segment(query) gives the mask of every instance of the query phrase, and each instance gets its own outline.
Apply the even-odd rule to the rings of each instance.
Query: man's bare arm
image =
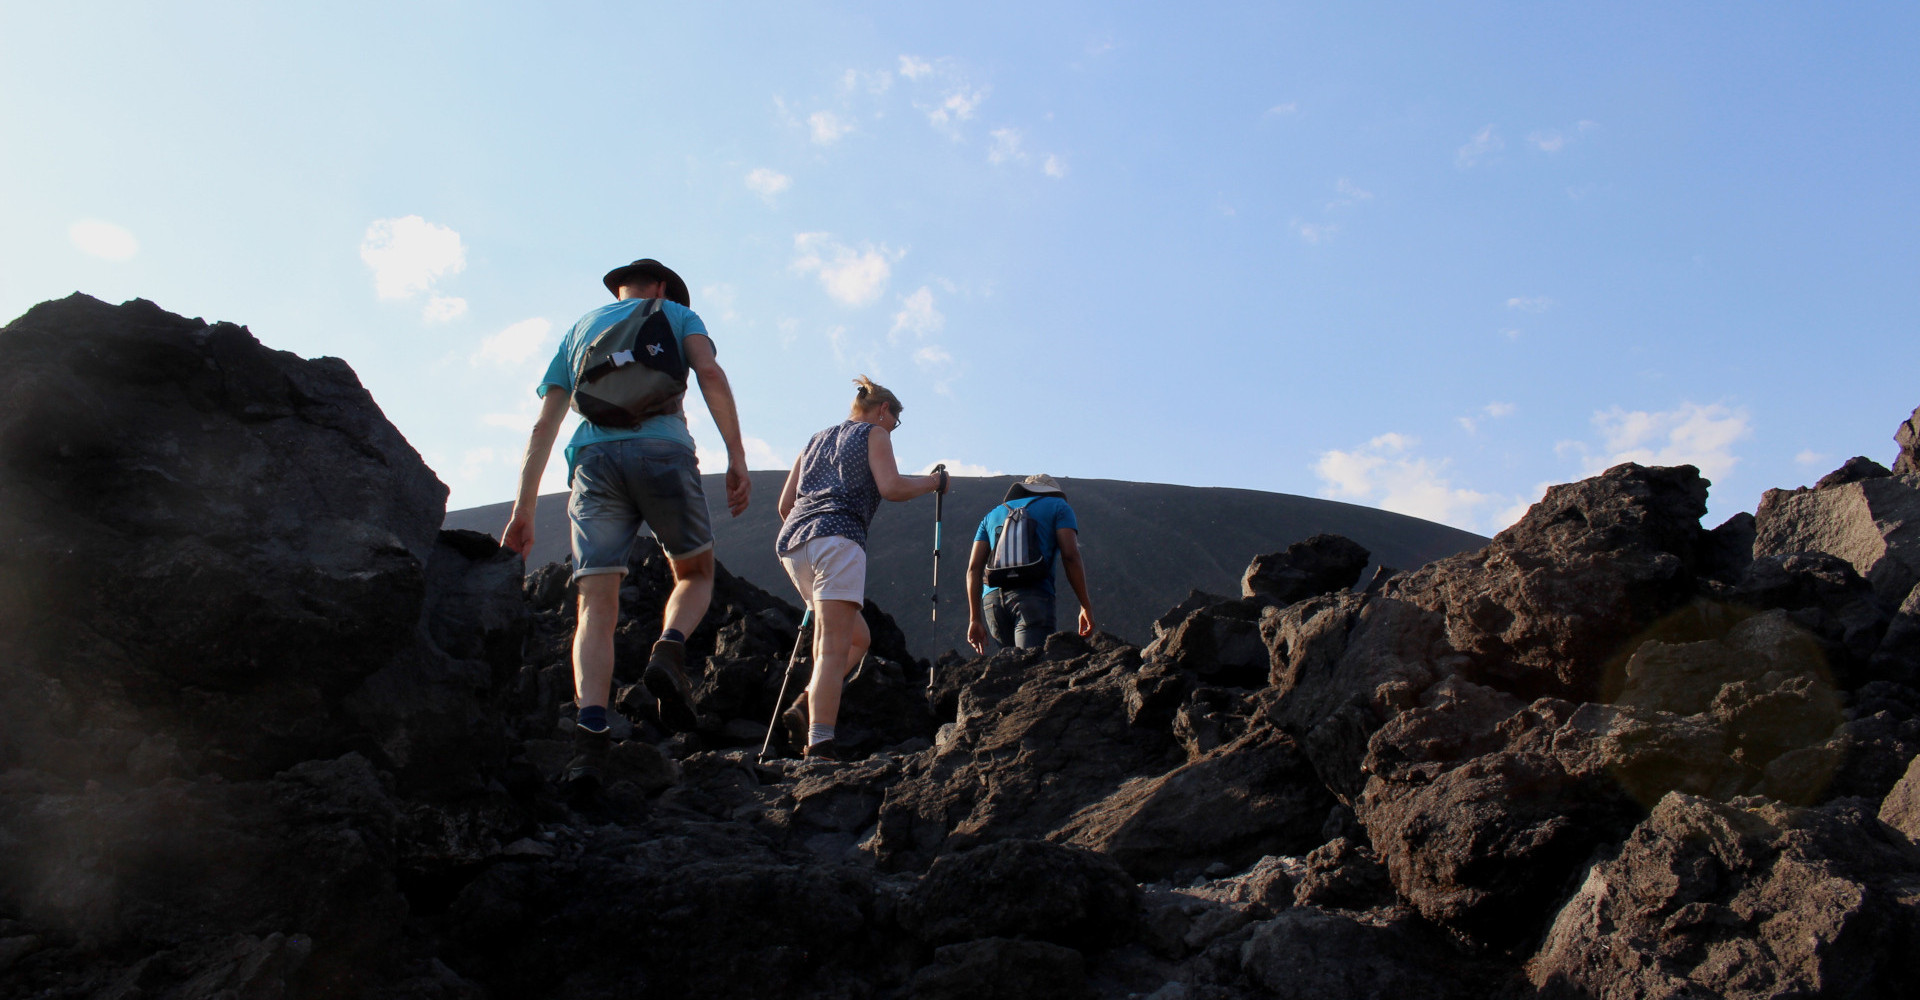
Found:
[[[557,386],[550,386],[530,435],[522,466],[519,488],[509,522],[503,532],[502,546],[519,553],[524,558],[529,557],[534,539],[533,519],[541,480],[559,430],[568,410],[571,392]]]
[[[969,618],[968,641],[977,653],[984,654],[986,641],[988,637],[983,618],[984,614],[982,592],[984,585],[984,571],[990,555],[990,548],[986,542],[977,539],[973,542],[966,575]]]
[[[1077,598],[1081,608],[1078,618],[1078,631],[1081,636],[1091,635],[1093,628],[1093,617],[1085,579],[1084,564],[1077,540],[1077,530],[1069,528],[1058,528],[1055,533],[1065,574]]]
[[[751,487],[735,401],[725,372],[717,362],[712,341],[704,335],[695,335],[684,338],[683,348],[690,367],[696,375],[703,398],[727,449],[728,463],[726,478],[728,507],[731,515],[737,517],[748,507]]]

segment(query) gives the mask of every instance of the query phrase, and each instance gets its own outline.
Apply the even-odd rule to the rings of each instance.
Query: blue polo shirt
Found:
[[[1022,498],[998,505],[983,518],[976,532],[975,541],[985,543],[992,548],[1007,520],[1011,508],[1025,508],[1027,517],[1033,521],[1037,530],[1042,559],[1048,563],[1048,575],[1036,586],[1049,594],[1054,593],[1052,565],[1058,550],[1057,531],[1062,528],[1077,530],[1077,521],[1071,506],[1061,496],[1043,495]],[[983,586],[983,595],[999,588]]]
[[[563,338],[536,392],[542,399],[553,386],[572,392],[580,359],[597,335],[631,314],[646,300],[628,299],[607,304],[585,314]],[[681,443],[690,451],[696,449],[682,408],[677,406],[674,412],[651,417],[634,428],[603,428],[583,419],[579,422],[566,448],[569,483],[577,461],[577,453],[585,447],[603,442],[643,438],[655,438]],[[684,358],[685,339],[693,334],[712,338],[695,312],[671,300],[661,304]]]

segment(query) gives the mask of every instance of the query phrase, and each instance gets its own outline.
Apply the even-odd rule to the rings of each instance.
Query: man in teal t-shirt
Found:
[[[579,789],[596,788],[610,737],[606,710],[614,664],[614,637],[619,615],[619,587],[643,523],[650,529],[669,559],[675,584],[665,606],[663,629],[643,674],[643,685],[659,702],[662,721],[670,729],[690,731],[697,723],[685,668],[685,637],[696,628],[709,606],[715,577],[712,533],[693,442],[678,400],[672,410],[629,428],[606,427],[582,420],[566,448],[571,492],[568,511],[579,606],[573,654],[577,709],[574,758],[567,768],[567,784]],[[750,484],[734,400],[705,324],[691,309],[686,282],[655,259],[643,259],[608,272],[602,282],[617,300],[588,312],[569,330],[536,390],[543,402],[526,451],[518,495],[501,543],[525,557],[533,545],[533,518],[541,477],[574,391],[581,359],[596,336],[657,299],[729,453],[726,483],[729,511],[736,517],[748,506]]]
[[[1079,545],[1077,519],[1056,480],[1045,474],[1036,474],[1010,487],[1004,501],[985,516],[977,529],[968,567],[969,642],[977,652],[984,654],[988,635],[1005,647],[1031,648],[1041,646],[1055,625],[1055,595],[1052,574],[1053,559],[1057,555],[1080,604],[1077,633],[1084,636],[1092,634],[1093,621]],[[1047,564],[1046,576],[1034,586],[1015,588],[988,587],[985,583],[986,565],[1014,508],[1021,508],[1037,529],[1041,561]]]

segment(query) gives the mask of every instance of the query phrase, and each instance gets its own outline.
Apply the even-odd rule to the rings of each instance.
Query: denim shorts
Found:
[[[1056,596],[1040,586],[1015,589],[997,588],[983,596],[983,615],[990,635],[1004,647],[1033,648],[1044,645],[1046,638],[1054,632]]]
[[[575,577],[624,572],[643,523],[650,529],[670,559],[681,560],[709,551],[713,545],[712,530],[695,454],[683,444],[659,439],[640,438],[596,443],[578,452],[568,509]]]

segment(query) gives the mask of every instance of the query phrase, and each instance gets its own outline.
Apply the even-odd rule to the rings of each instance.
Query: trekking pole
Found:
[[[797,632],[795,644],[784,672],[781,686],[758,758],[763,764],[770,759],[770,748],[775,725],[779,722],[785,708],[785,697],[803,644],[813,617],[812,608],[807,608],[804,613],[802,621]]]
[[[938,587],[942,529],[944,492],[936,489],[934,545],[933,558],[932,621],[937,623],[938,609]],[[947,478],[944,464],[937,464],[932,472],[941,478],[943,486]]]
[[[942,537],[944,489],[936,490],[932,598],[932,611],[931,622],[938,623],[938,585]],[[949,480],[944,464],[937,464],[932,471],[941,478],[941,486],[945,486]],[[934,672],[930,664],[928,672],[928,692],[932,692],[934,688]]]

